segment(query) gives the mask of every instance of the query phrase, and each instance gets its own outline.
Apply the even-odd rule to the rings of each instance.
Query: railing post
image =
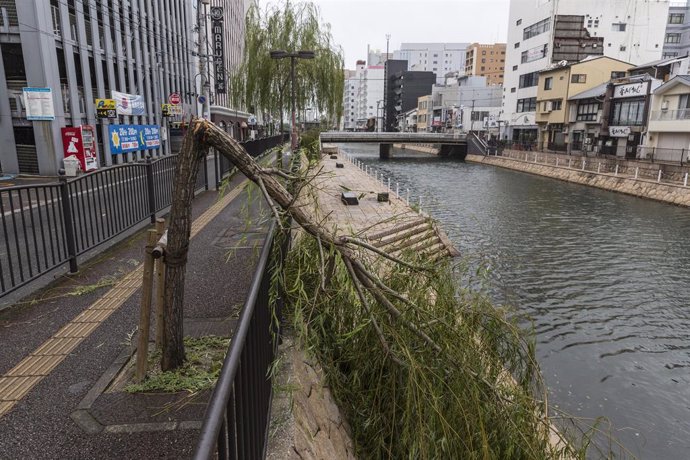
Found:
[[[639,167],[636,167],[635,170],[635,174],[634,178],[637,179],[638,179],[639,171]]]
[[[147,157],[145,165],[146,167],[146,174],[147,186],[148,200],[150,219],[151,224],[155,224],[156,219],[155,198],[155,192],[153,172],[152,161],[150,157]]]
[[[67,249],[69,261],[70,273],[76,273],[78,269],[76,253],[76,243],[73,218],[72,213],[72,207],[69,194],[67,179],[65,176],[60,176],[60,189],[63,218]]]
[[[204,178],[205,190],[208,191],[209,189],[209,181],[208,164],[208,160],[207,155],[204,155],[203,159],[204,165]]]
[[[616,176],[618,175],[619,167],[618,163],[617,165],[616,163],[614,174]]]
[[[216,190],[219,189],[220,185],[220,171],[219,158],[217,149],[213,148],[214,154],[214,162],[215,180],[216,184],[215,186]]]
[[[582,169],[584,172],[585,168],[586,162],[583,158],[582,163]]]
[[[684,186],[687,187],[688,179],[688,174],[686,171],[684,179]]]
[[[597,173],[600,173],[601,169],[601,164],[599,161],[597,169]]]
[[[684,153],[684,149],[685,148],[681,149],[680,162],[680,166],[683,166],[683,159]]]
[[[662,174],[662,170],[660,169],[659,168],[657,182],[659,183],[661,180]]]

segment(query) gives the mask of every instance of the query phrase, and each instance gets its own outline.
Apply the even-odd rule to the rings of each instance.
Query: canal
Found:
[[[687,459],[690,454],[690,213],[688,209],[489,166],[461,163],[407,150],[394,150],[391,161],[379,161],[377,145],[340,145],[346,151],[399,184],[403,198],[408,188],[415,204],[421,194],[423,210],[437,219],[461,252],[473,263],[491,268],[491,290],[497,303],[508,303],[532,318],[537,336],[537,355],[550,392],[550,403],[576,417],[589,418],[604,416],[612,422],[614,435],[635,455],[645,459]]]

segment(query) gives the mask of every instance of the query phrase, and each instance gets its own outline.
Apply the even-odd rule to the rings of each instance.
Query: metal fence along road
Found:
[[[125,164],[99,170],[73,179],[61,178],[59,182],[46,184],[0,188],[0,298],[67,262],[71,272],[77,272],[77,257],[122,234],[148,219],[154,223],[156,215],[171,204],[176,154],[144,162]],[[211,171],[206,160],[200,162],[195,191],[209,190],[210,172],[218,183],[233,169],[229,161],[218,162],[216,152]],[[282,143],[283,135],[242,143],[246,150],[255,156]]]
[[[273,391],[269,370],[275,358],[280,335],[279,324],[281,317],[282,298],[270,296],[271,279],[275,270],[279,270],[288,250],[290,238],[289,230],[280,231],[274,221],[266,238],[247,299],[244,305],[218,380],[207,407],[199,439],[194,456],[195,460],[226,459],[264,459],[268,436],[270,408]]]

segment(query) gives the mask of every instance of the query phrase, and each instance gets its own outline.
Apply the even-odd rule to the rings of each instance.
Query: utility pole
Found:
[[[386,60],[389,60],[389,43],[391,35],[390,34],[386,34],[386,39],[387,43],[386,50]]]

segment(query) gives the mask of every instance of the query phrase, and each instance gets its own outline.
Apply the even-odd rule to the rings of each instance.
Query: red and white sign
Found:
[[[87,125],[80,125],[82,126],[60,128],[63,142],[64,156],[66,157],[74,155],[80,162],[82,171],[88,172],[98,168],[98,160],[96,138],[96,132],[93,126]]]
[[[176,106],[180,104],[181,102],[181,97],[179,93],[173,93],[169,95],[169,99],[168,100],[171,105],[175,105]]]

